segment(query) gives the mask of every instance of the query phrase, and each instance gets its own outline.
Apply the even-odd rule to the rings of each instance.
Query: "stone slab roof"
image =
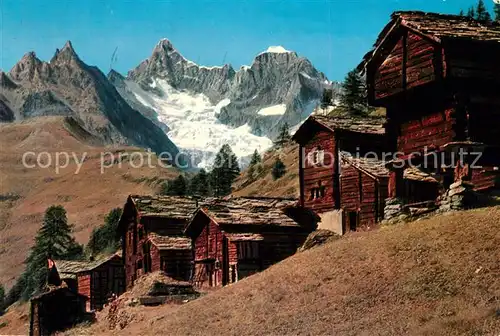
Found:
[[[347,163],[375,177],[382,177],[384,178],[389,177],[389,170],[385,166],[385,162],[374,158],[354,157],[351,153],[345,152],[341,152],[342,161]]]
[[[285,214],[284,210],[291,207],[295,207],[298,201],[294,199],[259,197],[228,197],[221,199],[212,199],[206,200],[202,206],[202,210],[211,218],[220,225],[245,225],[268,226],[293,227],[300,227],[299,224]]]
[[[385,134],[385,130],[384,125],[385,119],[381,118],[372,118],[336,117],[332,117],[317,115],[309,117],[333,131],[338,130],[342,130],[361,133],[376,134]]]
[[[153,245],[154,245],[160,250],[189,250],[192,248],[191,239],[186,237],[163,236],[155,233],[149,233],[149,239]]]
[[[110,260],[114,258],[121,258],[118,254],[113,254],[115,255],[98,258],[93,261],[83,261],[61,260],[54,260],[54,262],[58,271],[63,278],[63,275],[68,275],[70,278],[72,273],[73,275],[77,273],[90,271],[100,266]]]
[[[162,217],[180,219],[189,219],[196,210],[197,208],[197,204],[196,199],[187,197],[169,196],[148,196],[132,195],[130,196],[136,207],[141,217]]]
[[[432,36],[438,39],[449,38],[455,38],[475,40],[500,42],[500,25],[493,23],[488,23],[469,18],[464,16],[440,14],[436,13],[428,13],[417,11],[399,11],[392,14],[392,19],[397,21],[399,20],[401,25],[414,29],[426,35]]]

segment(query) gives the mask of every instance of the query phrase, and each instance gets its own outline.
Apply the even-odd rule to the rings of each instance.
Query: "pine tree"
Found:
[[[500,1],[499,3],[495,3],[494,5],[495,21],[495,22],[500,23]]]
[[[178,177],[173,180],[170,180],[163,184],[162,185],[160,194],[171,196],[183,196],[187,195],[188,191],[188,183],[186,179],[183,175],[179,175]]]
[[[198,196],[209,196],[211,192],[209,177],[207,173],[204,169],[201,169],[191,180],[189,184],[189,189],[188,193],[191,195]]]
[[[324,89],[323,92],[321,103],[320,105],[322,109],[324,109],[332,105],[333,97],[333,89]]]
[[[22,298],[26,299],[35,293],[40,292],[45,286],[48,273],[48,267],[47,262],[48,258],[54,259],[63,259],[70,260],[81,259],[83,256],[83,247],[77,243],[71,235],[71,226],[68,224],[66,210],[61,206],[51,206],[46,210],[42,226],[39,230],[35,238],[35,244],[32,248],[30,254],[26,260],[25,278],[23,280],[25,283],[22,292]]]
[[[251,157],[250,166],[254,166],[262,161],[262,159],[260,155],[256,149]]]
[[[276,180],[280,178],[285,175],[286,171],[286,167],[284,163],[278,158],[277,158],[273,166],[272,171],[272,175],[274,180]]]
[[[229,145],[226,144],[222,146],[215,159],[213,168],[210,174],[211,186],[212,184],[214,195],[218,197],[227,195],[231,193],[232,184],[240,172],[236,155],[233,152]]]
[[[485,5],[483,0],[479,0],[476,9],[476,19],[480,21],[485,21],[487,22],[491,21],[491,17]]]
[[[106,216],[104,220],[104,224],[98,228],[94,228],[92,232],[86,249],[88,253],[94,255],[94,256],[104,252],[115,252],[119,247],[120,239],[117,234],[117,229],[118,225],[122,212],[122,208],[115,208],[110,211]]]
[[[291,137],[289,132],[289,127],[288,123],[285,122],[282,126],[280,130],[279,134],[276,140],[275,141],[275,145],[278,147],[284,147],[291,141]]]
[[[363,81],[360,75],[356,70],[351,70],[347,75],[342,85],[343,91],[341,98],[341,104],[349,109],[355,113],[362,113],[367,105],[365,94],[365,86]]]
[[[475,11],[474,7],[470,7],[468,11],[467,16],[468,18],[475,19],[476,17]]]
[[[5,291],[4,286],[0,284],[0,316],[3,315],[5,308],[6,308],[5,303]]]
[[[465,16],[464,11],[465,10],[461,9],[458,15],[462,17]]]

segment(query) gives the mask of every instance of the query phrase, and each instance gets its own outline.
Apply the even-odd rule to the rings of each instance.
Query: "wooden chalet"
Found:
[[[51,335],[58,331],[69,328],[86,319],[85,308],[87,297],[77,293],[66,287],[55,287],[46,292],[34,297],[30,301],[30,326],[29,335],[34,336]]]
[[[112,294],[121,295],[125,290],[125,279],[123,261],[122,257],[116,254],[108,257],[104,257],[91,261],[78,261],[56,260],[54,261],[60,277],[67,285],[73,291],[87,298],[87,310],[100,310],[107,303]]]
[[[199,287],[217,287],[236,282],[240,279],[260,271],[294,254],[314,228],[317,219],[315,215],[297,206],[297,200],[273,198],[230,198],[221,199],[211,199],[206,201],[195,214],[185,229],[186,234],[192,238],[194,253],[194,272],[193,283]]]
[[[126,283],[127,288],[131,287],[136,279],[146,272],[163,271],[170,277],[177,280],[190,280],[191,276],[193,255],[191,243],[191,239],[184,235],[184,228],[198,206],[197,200],[185,197],[163,196],[129,196],[125,205],[118,229],[122,239],[122,248],[125,267]]]
[[[418,12],[396,12],[378,38],[372,51],[368,53],[360,66],[366,73],[369,100],[371,105],[385,107],[387,111],[386,131],[390,150],[399,154],[390,165],[389,197],[399,199],[405,204],[416,204],[435,200],[446,192],[454,183],[466,181],[477,191],[485,191],[496,187],[496,172],[500,163],[500,138],[498,134],[500,127],[500,99],[498,92],[500,81],[500,26],[460,16]],[[408,174],[406,170],[416,168],[421,171]],[[466,153],[480,153],[459,156],[460,149]],[[414,179],[407,179],[404,175],[413,175]],[[474,159],[479,156],[479,160],[472,166]]]
[[[318,213],[321,218],[319,228],[331,230],[339,234],[369,228],[383,218],[384,200],[387,195],[387,188],[388,172],[384,167],[381,159],[382,153],[386,147],[384,119],[377,118],[330,117],[319,115],[312,115],[303,123],[292,138],[299,144],[299,154],[300,204]]]

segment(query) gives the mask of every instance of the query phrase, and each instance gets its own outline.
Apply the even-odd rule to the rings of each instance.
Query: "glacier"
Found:
[[[234,128],[222,123],[217,119],[217,115],[223,107],[227,106],[231,101],[227,98],[214,105],[210,101],[208,97],[201,93],[195,94],[173,88],[166,80],[154,78],[149,86],[155,91],[145,90],[132,81],[126,81],[128,89],[140,103],[156,111],[158,115],[158,119],[169,127],[168,136],[181,150],[192,157],[194,166],[207,169],[211,166],[218,151],[225,144],[229,144],[237,157],[241,159],[249,156],[256,150],[261,153],[273,145],[270,138],[263,136],[258,136],[251,133],[251,127],[247,124]]]

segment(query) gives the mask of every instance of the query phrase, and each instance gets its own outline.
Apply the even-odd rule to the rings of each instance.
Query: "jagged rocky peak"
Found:
[[[125,77],[121,74],[115,70],[113,69],[111,69],[107,76],[110,81],[113,82],[117,81],[121,81],[125,80]]]
[[[2,87],[4,89],[14,89],[18,87],[17,84],[14,83],[5,72],[1,71],[0,72],[0,87]]]
[[[42,69],[43,62],[37,58],[36,54],[32,51],[25,54],[18,63],[17,62],[11,70],[10,73],[11,78],[17,81],[32,80],[39,77],[39,73]]]
[[[71,41],[67,41],[63,48],[61,50],[57,49],[53,57],[50,62],[51,64],[58,63],[68,63],[72,61],[80,61],[80,60],[77,54],[72,45]]]

